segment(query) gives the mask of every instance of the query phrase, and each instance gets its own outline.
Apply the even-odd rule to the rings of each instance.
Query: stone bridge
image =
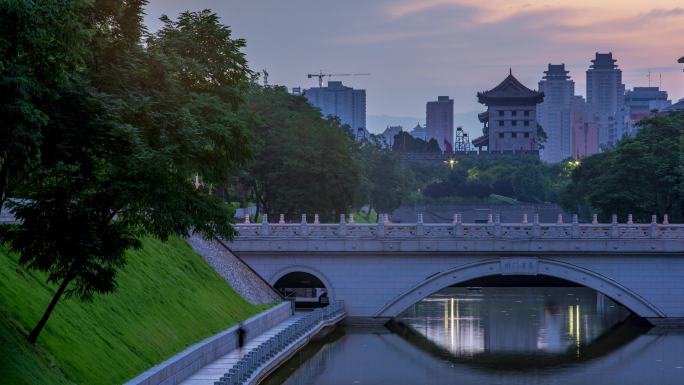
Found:
[[[684,322],[684,224],[656,223],[655,216],[650,224],[619,223],[614,219],[610,224],[579,224],[575,215],[571,223],[541,224],[536,218],[530,223],[503,223],[491,218],[487,224],[461,223],[459,215],[455,215],[453,223],[426,224],[420,215],[416,223],[389,223],[386,217],[377,224],[357,224],[343,216],[337,224],[307,223],[304,215],[301,223],[284,223],[238,224],[239,236],[229,245],[232,250],[272,285],[287,274],[295,272],[308,273],[318,278],[327,288],[331,301],[343,300],[349,316],[387,318],[395,317],[408,307],[440,289],[477,278],[502,275],[548,276],[558,278],[591,288],[604,294],[654,324],[680,324]]]

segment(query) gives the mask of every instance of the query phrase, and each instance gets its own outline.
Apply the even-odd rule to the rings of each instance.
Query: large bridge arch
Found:
[[[275,286],[278,281],[285,276],[291,273],[296,273],[301,272],[310,274],[317,278],[322,282],[325,287],[330,301],[335,301],[336,299],[334,286],[332,285],[330,280],[320,271],[316,269],[306,266],[302,265],[293,265],[282,269],[273,274],[268,281],[271,286]]]
[[[604,294],[627,308],[639,316],[645,318],[657,318],[666,317],[665,313],[634,292],[615,281],[607,277],[572,264],[551,259],[543,258],[492,258],[459,266],[453,269],[436,274],[392,299],[376,313],[374,317],[392,318],[397,316],[412,305],[426,297],[446,287],[474,279],[495,275],[518,274],[545,275],[570,281],[593,289]],[[516,267],[510,271],[505,263],[515,263]]]

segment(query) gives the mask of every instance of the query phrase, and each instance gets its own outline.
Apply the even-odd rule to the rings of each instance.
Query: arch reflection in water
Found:
[[[417,333],[457,356],[471,356],[481,353],[563,353],[572,349],[579,357],[582,347],[628,316],[628,311],[604,296],[590,289],[577,287],[557,288],[540,287],[528,288],[499,288],[487,287],[474,289],[455,287],[445,289],[425,299],[403,313],[398,319]]]
[[[450,288],[440,292],[411,308],[403,316],[403,321],[412,328],[374,328],[340,327],[321,340],[312,342],[266,380],[263,385],[374,385],[381,384],[404,385],[427,384],[435,385],[468,384],[541,384],[574,385],[591,383],[605,385],[684,384],[684,333],[642,328],[632,324],[632,319],[622,323],[617,322],[628,313],[608,299],[584,288],[484,288],[477,290]]]

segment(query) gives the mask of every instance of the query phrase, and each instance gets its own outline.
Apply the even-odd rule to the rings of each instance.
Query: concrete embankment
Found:
[[[206,339],[188,348],[182,352],[146,371],[125,384],[127,385],[177,385],[199,370],[227,353],[238,349],[238,331],[241,325],[237,325]],[[245,341],[249,342],[292,316],[292,309],[289,301],[278,305],[243,322],[241,326],[246,331]]]

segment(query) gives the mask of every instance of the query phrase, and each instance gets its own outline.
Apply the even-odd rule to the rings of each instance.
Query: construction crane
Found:
[[[320,70],[318,74],[307,74],[307,78],[311,78],[316,77],[318,78],[319,88],[323,86],[323,78],[325,77],[329,77],[350,76],[368,76],[372,74],[368,73],[364,73],[348,74],[350,73],[344,74],[325,74],[321,71]]]

